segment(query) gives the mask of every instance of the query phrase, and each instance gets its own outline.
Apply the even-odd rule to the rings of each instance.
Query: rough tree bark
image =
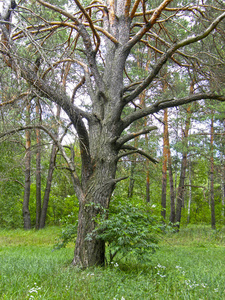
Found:
[[[150,126],[138,132],[129,134],[126,130],[131,124],[137,120],[166,108],[180,105],[203,99],[212,99],[225,100],[222,94],[211,92],[201,92],[181,98],[158,100],[142,109],[135,110],[125,115],[124,109],[129,106],[142,92],[152,84],[165,64],[169,61],[177,66],[189,69],[199,64],[187,62],[192,60],[194,55],[189,56],[182,52],[181,48],[206,38],[225,17],[224,11],[207,27],[200,33],[192,34],[182,40],[176,40],[174,36],[169,34],[169,30],[161,30],[167,34],[158,38],[162,27],[158,22],[162,22],[166,26],[168,20],[177,17],[177,13],[184,10],[193,16],[197,13],[203,18],[206,7],[202,6],[172,7],[173,0],[162,0],[158,7],[149,7],[149,4],[136,0],[133,5],[130,0],[111,0],[83,7],[78,0],[74,0],[74,11],[70,13],[62,8],[41,0],[35,1],[44,8],[43,10],[38,9],[35,19],[41,11],[52,10],[59,17],[51,21],[39,18],[39,26],[32,26],[28,23],[25,31],[16,28],[11,39],[10,34],[2,23],[2,42],[1,51],[4,62],[34,87],[39,95],[61,106],[72,122],[79,138],[82,165],[81,176],[77,175],[76,170],[69,160],[67,162],[73,177],[80,208],[77,236],[73,264],[83,267],[104,264],[105,250],[104,241],[94,238],[88,238],[95,227],[95,217],[104,210],[108,209],[112,192],[120,178],[116,179],[116,169],[119,158],[128,154],[139,153],[154,162],[157,161],[142,150],[129,145],[129,141],[137,136],[146,134],[155,128]],[[72,72],[79,66],[83,68],[83,74],[91,103],[91,108],[87,111],[83,110],[67,95],[65,90],[57,82],[57,77],[53,69],[59,67],[64,61],[70,61],[73,65]],[[124,77],[126,62],[131,51],[139,41],[159,54],[144,78],[128,85]],[[15,54],[13,45],[20,39],[25,39],[29,37],[35,48],[34,52],[39,51],[46,62],[42,67],[43,71],[42,75],[35,74],[26,60],[18,60]],[[58,59],[52,63],[47,60],[45,50],[41,43],[31,37],[48,32],[48,36],[44,35],[43,40],[52,38],[52,33],[65,27],[68,31],[68,38]],[[145,38],[147,34],[161,43],[161,50],[151,46]],[[143,23],[134,21],[141,16],[143,17]],[[101,13],[100,20],[93,19]],[[48,72],[54,79],[47,77]],[[138,7],[142,8],[140,13]],[[72,74],[70,80],[74,78]]]

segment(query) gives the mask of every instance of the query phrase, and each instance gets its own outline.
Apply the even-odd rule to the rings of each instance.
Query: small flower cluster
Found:
[[[94,276],[96,274],[92,273],[87,273],[86,277],[87,275],[87,277],[90,276]]]
[[[87,279],[86,278],[96,275],[93,273],[89,273],[85,274],[86,273],[82,274],[85,275],[81,278],[83,279]]]
[[[40,291],[41,287],[38,287],[36,281],[34,284],[34,287],[30,288],[30,290],[28,292],[28,296],[29,298],[28,299],[30,300],[35,298],[34,294],[35,295],[36,294],[37,296],[39,289]]]
[[[165,274],[161,274],[161,271],[162,273],[164,269],[165,271],[166,267],[159,264],[154,268],[157,269],[158,269],[157,275],[158,275],[162,278],[166,277],[166,275]]]
[[[114,267],[118,267],[120,265],[117,263],[111,262],[111,263]]]
[[[182,271],[182,267],[178,266],[174,267],[179,271],[180,271],[182,275],[185,275],[185,271]]]
[[[191,280],[187,279],[183,282],[187,285],[185,286],[187,286],[191,289],[193,289],[197,287],[206,288],[207,286],[207,284],[205,283],[199,283],[201,284],[194,282],[196,281],[191,282]],[[184,276],[185,275],[185,271],[182,270],[182,267],[178,266],[174,267]]]
[[[185,280],[185,284],[191,289],[195,288],[199,286],[201,285],[195,282],[196,281],[191,282],[191,280]]]
[[[122,296],[121,300],[125,300],[126,299]],[[118,298],[114,297],[113,300],[118,300]]]

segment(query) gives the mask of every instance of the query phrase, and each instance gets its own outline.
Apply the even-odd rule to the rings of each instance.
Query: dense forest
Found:
[[[136,238],[140,252],[145,248],[154,248],[154,238],[148,235],[148,230],[157,227],[156,231],[169,229],[177,231],[188,224],[210,224],[213,230],[225,224],[225,20],[225,4],[221,1],[206,0],[197,2],[160,0],[148,1],[113,0],[105,1],[18,1],[4,1],[1,8],[0,83],[0,226],[7,228],[41,229],[48,225],[67,225],[77,239],[73,263],[84,267],[105,264],[105,243],[112,246],[111,261],[117,253],[119,244],[122,252],[132,247]],[[124,237],[118,236],[118,231],[124,231]],[[133,225],[125,232],[128,223]],[[120,244],[122,239],[124,248]]]

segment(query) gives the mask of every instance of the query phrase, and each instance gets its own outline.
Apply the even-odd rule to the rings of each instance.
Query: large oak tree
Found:
[[[202,1],[195,4],[191,1],[156,0],[147,2],[138,0],[116,0],[72,1],[66,0],[46,2],[41,0],[19,1],[17,7],[15,1],[6,1],[1,17],[1,27],[2,35],[0,51],[5,64],[13,70],[18,78],[23,78],[35,91],[37,97],[48,99],[61,107],[72,122],[79,138],[82,168],[80,177],[71,163],[70,168],[79,201],[79,222],[73,264],[84,267],[104,264],[105,245],[103,241],[93,237],[91,241],[85,237],[95,229],[95,216],[109,207],[110,199],[115,186],[122,178],[115,178],[119,158],[137,152],[154,162],[156,160],[140,149],[133,147],[129,143],[134,137],[151,132],[155,127],[150,124],[138,132],[128,132],[130,125],[138,120],[163,109],[180,105],[203,99],[225,100],[217,85],[216,91],[210,81],[213,76],[213,65],[208,63],[208,57],[218,66],[224,62],[218,45],[217,55],[211,55],[208,44],[215,43],[222,33],[220,26],[225,20],[225,8],[222,1]],[[187,74],[197,82],[193,94],[184,91],[185,97],[165,99],[159,78],[165,64],[168,72],[180,70],[180,74]],[[136,46],[146,47],[144,59],[151,60],[148,71],[131,73],[137,59]],[[144,90],[149,100],[144,107],[137,106],[135,102]],[[59,84],[60,74],[68,67],[67,88]],[[83,94],[78,97],[78,89]],[[15,18],[12,20],[13,9]],[[86,101],[86,106],[81,105]]]

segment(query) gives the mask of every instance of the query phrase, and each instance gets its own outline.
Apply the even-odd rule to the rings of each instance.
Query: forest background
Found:
[[[136,137],[130,145],[140,148],[154,158],[153,163],[147,158],[135,153],[128,157],[121,157],[118,172],[118,177],[128,176],[129,178],[119,184],[113,196],[123,202],[142,203],[149,203],[160,211],[162,208],[162,216],[166,219],[174,222],[173,216],[175,199],[182,198],[182,224],[195,223],[211,223],[211,206],[215,206],[215,218],[218,224],[224,224],[225,170],[225,155],[224,142],[225,120],[224,104],[216,101],[212,102],[202,100],[197,103],[164,110],[137,122],[128,129],[137,132],[151,124],[156,127],[150,135],[146,134]],[[23,226],[22,211],[26,205],[30,213],[32,226],[39,227],[40,217],[43,197],[50,198],[44,200],[48,205],[47,220],[48,224],[60,224],[63,218],[71,214],[77,215],[78,206],[71,179],[66,162],[58,149],[63,146],[65,155],[73,158],[74,162],[80,169],[78,138],[72,128],[69,120],[62,111],[46,99],[35,96],[35,92],[7,68],[2,65],[1,73],[1,182],[1,226],[14,227]],[[133,106],[136,111],[158,97],[157,90],[165,89],[163,97],[172,99],[175,93],[177,98],[183,98],[188,91],[192,93],[199,88],[201,78],[196,79],[196,74],[182,71],[181,67],[172,70],[169,65],[158,77],[154,87],[153,99],[149,99],[148,95],[142,94],[140,98]],[[218,58],[216,67],[210,71],[214,74],[210,79],[214,89],[223,89],[224,79],[223,73],[224,67],[224,36],[222,28],[218,28],[220,43],[213,37],[209,46],[211,52],[208,58],[212,60],[216,55],[213,51],[215,45]],[[144,77],[151,63],[153,45],[148,50],[140,44],[135,50],[136,60],[130,59],[128,78]],[[77,79],[78,83],[73,90],[70,82],[66,83],[71,62],[64,62],[62,70],[58,74],[59,79],[74,99],[77,91],[76,99],[81,105],[89,106],[83,85],[85,78]],[[179,35],[184,34],[184,26],[190,26],[191,20],[183,18],[179,30]],[[25,13],[29,20],[28,10],[23,7],[19,9],[20,18]],[[56,36],[57,43],[66,38],[63,32]],[[213,62],[207,61],[207,68]],[[32,40],[27,47],[32,47]],[[49,173],[54,171],[52,178]],[[224,9],[221,3],[220,11]]]
[[[15,1],[8,1],[10,5],[4,16],[4,4],[2,13],[1,72],[1,118],[0,199],[1,210],[0,221],[2,227],[37,229],[50,225],[76,224],[78,220],[78,211],[82,204],[83,190],[89,191],[91,185],[88,181],[101,161],[107,160],[104,153],[94,161],[99,149],[87,156],[89,146],[85,138],[88,132],[90,143],[108,146],[101,134],[89,128],[99,122],[104,129],[105,123],[113,114],[113,106],[109,109],[106,104],[115,99],[105,91],[99,78],[108,80],[109,90],[126,103],[117,122],[125,130],[115,137],[120,148],[116,150],[118,163],[116,176],[105,173],[101,169],[100,188],[96,182],[96,192],[102,188],[112,197],[110,206],[101,207],[102,203],[88,199],[85,207],[94,207],[93,223],[103,225],[96,217],[109,215],[122,217],[118,212],[124,209],[126,216],[146,212],[150,216],[157,216],[158,224],[167,223],[177,228],[190,223],[210,224],[213,229],[224,224],[225,166],[224,134],[225,130],[224,97],[224,4],[218,0],[215,5],[208,1],[193,7],[182,1],[156,1],[151,4],[155,9],[146,4],[138,6],[141,1],[135,1],[128,19],[136,18],[130,29],[130,40],[124,42],[122,37],[113,31],[114,26],[121,30],[120,18],[115,16],[115,3],[101,4],[59,1],[50,4],[42,1],[24,3],[20,0],[16,7]],[[109,84],[116,83],[118,78],[111,74],[110,55],[117,52],[121,44],[126,42],[126,47],[136,46],[131,49],[124,69],[122,82],[124,98],[117,94],[116,87]],[[103,22],[99,15],[103,14],[103,19],[110,15],[109,22],[112,27],[108,32],[103,28],[93,27],[95,22]],[[99,35],[97,29],[107,37],[109,45],[108,57],[104,38],[99,46]],[[93,35],[92,43],[97,49],[92,50],[86,39],[86,34]],[[80,15],[80,21],[65,11],[75,10],[75,4],[78,9],[75,15]],[[108,123],[107,132],[114,130],[113,123]],[[80,27],[80,22],[89,28],[86,33]],[[95,107],[96,99],[105,103]],[[115,65],[113,70],[121,71],[120,65]],[[81,35],[87,50],[82,49]],[[185,52],[177,49],[186,45]],[[57,99],[63,94],[70,98]],[[126,232],[127,237],[133,238],[130,232]],[[111,186],[108,191],[108,174]],[[114,224],[119,220],[112,217]],[[84,62],[87,56],[88,67]],[[105,72],[103,77],[97,76]]]

